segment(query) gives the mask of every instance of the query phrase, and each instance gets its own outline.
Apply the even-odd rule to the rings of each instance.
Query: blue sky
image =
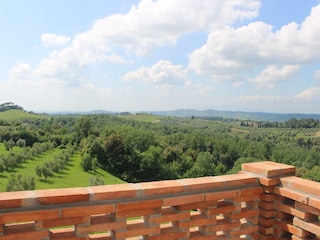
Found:
[[[100,109],[114,111],[134,111],[173,110],[182,108],[251,111],[285,113],[320,113],[320,0],[230,0],[226,1],[216,0],[143,0],[139,1],[119,0],[45,0],[1,0],[0,8],[0,103],[10,101],[20,105],[30,111],[82,111]]]

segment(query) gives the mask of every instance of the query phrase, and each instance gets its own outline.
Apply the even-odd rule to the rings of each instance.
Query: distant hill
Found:
[[[275,113],[255,112],[233,111],[226,111],[208,110],[204,110],[182,109],[177,110],[169,111],[155,111],[147,112],[150,114],[166,116],[185,117],[190,117],[195,116],[193,117],[212,118],[220,118],[218,117],[229,119],[247,120],[258,121],[276,121],[283,122],[288,120],[292,118],[300,119],[307,118],[312,118],[320,121],[320,114],[309,114],[291,113],[285,114]]]
[[[0,112],[4,112],[10,110],[19,110],[23,111],[23,108],[22,107],[15,104],[11,102],[8,102],[0,104]]]
[[[11,110],[9,110],[0,112],[0,120],[11,121],[17,121],[29,119],[40,118],[45,118],[49,117],[46,115],[42,115],[31,113],[25,111],[13,109]]]

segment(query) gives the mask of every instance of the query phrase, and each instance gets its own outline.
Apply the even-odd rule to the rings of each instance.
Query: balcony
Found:
[[[315,182],[295,177],[295,170],[293,166],[270,162],[260,162],[254,163],[242,164],[242,171],[237,174],[221,176],[127,184],[109,185],[83,188],[57,189],[0,193],[0,240],[5,239],[11,240],[48,239],[82,240],[89,239],[101,240],[122,239],[148,239],[153,240],[168,239],[271,239],[319,239],[320,233],[320,183]]]

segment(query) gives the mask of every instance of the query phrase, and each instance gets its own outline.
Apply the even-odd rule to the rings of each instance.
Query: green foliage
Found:
[[[96,186],[103,185],[105,184],[104,180],[100,177],[98,176],[94,176],[96,177],[90,177],[89,182],[90,180],[90,186]]]
[[[14,191],[33,190],[35,189],[35,185],[36,185],[34,177],[24,177],[20,174],[18,175],[11,175],[9,179],[6,187],[6,191],[9,192]]]

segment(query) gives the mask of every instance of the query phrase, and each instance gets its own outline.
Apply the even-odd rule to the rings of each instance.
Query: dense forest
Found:
[[[60,148],[64,151],[53,161],[45,161],[37,167],[37,176],[47,178],[64,168],[70,156],[76,152],[80,153],[82,158],[81,165],[83,171],[94,171],[101,168],[128,182],[133,182],[227,174],[237,172],[240,168],[241,163],[247,162],[269,160],[293,165],[297,167],[297,175],[320,182],[320,134],[319,121],[311,119],[291,119],[284,123],[266,122],[252,122],[217,118],[213,119],[162,117],[145,114],[125,114],[121,115],[95,114],[87,115],[56,115],[12,121],[0,120],[0,141],[8,151],[14,147],[22,148],[19,153],[14,152],[5,156],[0,156],[0,173],[17,167],[21,163],[53,148]],[[25,188],[33,188],[33,181],[28,178]]]

